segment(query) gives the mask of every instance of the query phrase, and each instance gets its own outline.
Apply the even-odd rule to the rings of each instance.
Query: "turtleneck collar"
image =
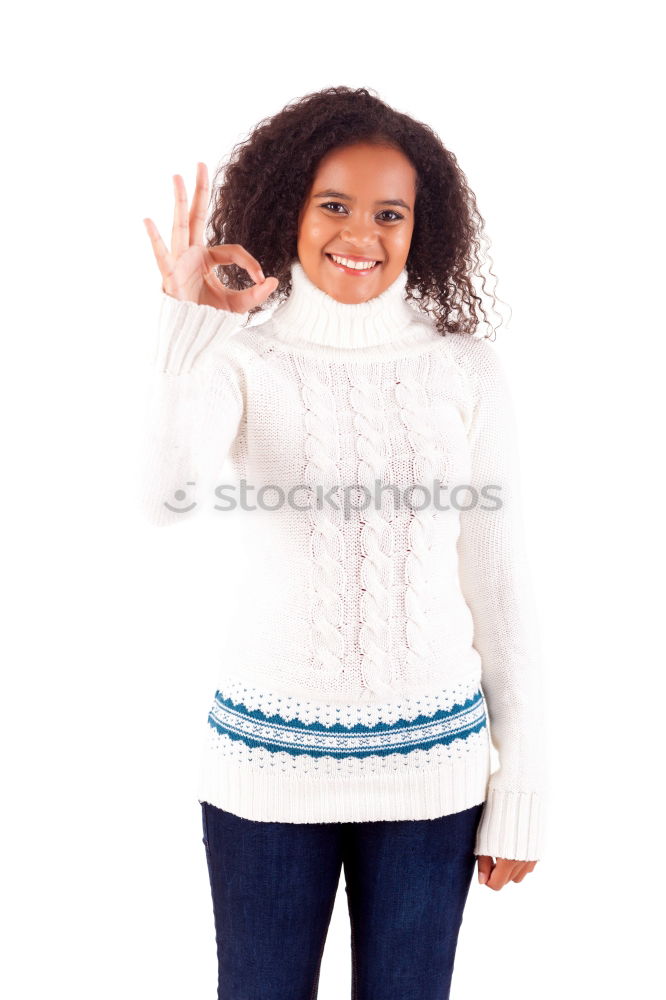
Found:
[[[273,335],[281,341],[296,346],[323,347],[329,349],[366,349],[376,347],[383,349],[438,339],[440,335],[434,330],[417,322],[423,319],[404,297],[408,271],[404,268],[393,282],[381,294],[361,303],[341,303],[315,285],[307,275],[298,258],[291,264],[291,291],[287,299],[275,308],[270,317]]]

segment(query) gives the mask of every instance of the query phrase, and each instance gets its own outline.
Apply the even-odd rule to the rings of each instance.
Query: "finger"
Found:
[[[516,876],[521,876],[524,872],[524,862],[517,861],[513,865],[509,872],[507,877],[507,881],[514,881],[521,880]]]
[[[518,882],[522,881],[526,874],[527,874],[533,870],[537,862],[533,861],[531,862],[524,862],[522,865],[520,870],[514,875],[513,880],[514,881]]]
[[[221,308],[241,313],[262,304],[277,287],[280,281],[275,277],[265,278],[263,282],[254,285],[246,289],[231,289],[226,286],[212,272],[203,279],[209,287],[213,296],[220,304]]]
[[[523,867],[517,871],[512,877],[512,881],[518,883],[522,881],[525,876],[528,872],[528,869]]]
[[[173,257],[177,260],[189,246],[189,226],[187,196],[183,178],[179,175],[173,175],[175,201],[171,243],[171,250]]]
[[[196,186],[190,213],[189,228],[189,245],[203,245],[203,237],[209,198],[209,184],[206,163],[199,162],[197,166]]]
[[[500,889],[510,881],[517,870],[522,866],[523,862],[512,860],[514,859],[497,858],[495,866],[487,883],[488,887],[495,889]]]
[[[505,885],[507,880],[505,871],[502,866],[498,861],[493,867],[488,880],[486,884],[488,888],[496,891],[501,889]]]
[[[478,856],[478,880],[481,884],[486,883],[492,870],[492,858],[489,856]]]
[[[170,293],[171,293],[167,283],[173,284],[173,279],[172,274],[174,266],[174,260],[172,256],[161,237],[153,221],[149,218],[145,218],[143,221],[151,242],[152,247],[163,281],[163,288]]]
[[[219,265],[235,264],[246,270],[256,284],[264,283],[265,277],[258,261],[241,244],[221,244],[207,248],[210,261],[210,269]]]
[[[501,865],[505,880],[507,882],[513,879],[514,875],[520,871],[525,863],[523,861],[512,859],[497,859]]]

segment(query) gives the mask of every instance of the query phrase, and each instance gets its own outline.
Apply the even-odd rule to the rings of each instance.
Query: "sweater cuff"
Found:
[[[190,372],[213,342],[229,337],[244,325],[250,312],[238,313],[175,298],[162,291],[158,341],[154,364],[159,372],[178,375]]]
[[[543,797],[538,793],[505,791],[498,789],[489,789],[477,830],[474,854],[524,861],[541,860],[543,849],[545,809]]]

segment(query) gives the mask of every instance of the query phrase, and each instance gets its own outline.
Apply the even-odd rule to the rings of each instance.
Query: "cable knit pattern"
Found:
[[[362,556],[360,568],[362,591],[359,643],[362,654],[362,682],[364,687],[360,697],[364,702],[376,696],[390,697],[394,692],[391,682],[390,641],[391,635],[391,607],[390,596],[394,570],[394,546],[392,493],[384,493],[380,507],[371,503],[359,512],[361,527],[359,540]],[[356,430],[357,472],[357,485],[367,488],[370,498],[375,496],[376,482],[383,482],[387,454],[384,432],[382,390],[354,367],[347,365],[346,372],[351,383],[349,398],[354,414],[353,423]]]
[[[426,610],[428,603],[430,557],[433,541],[433,519],[435,512],[432,505],[424,505],[425,496],[415,490],[409,524],[406,566],[406,588],[404,598],[407,640],[409,648],[408,671],[411,678],[426,679],[429,671],[426,665],[430,654],[428,635],[430,620]],[[413,451],[412,466],[413,483],[422,483],[429,491],[435,478],[442,476],[443,457],[437,430],[428,412],[427,372],[422,372],[422,378],[414,377],[406,365],[400,365],[395,394]]]
[[[197,798],[251,819],[293,822],[324,822],[434,818],[484,802],[474,852],[518,860],[536,860],[543,856],[547,786],[539,643],[520,513],[517,438],[507,382],[496,351],[488,341],[462,334],[441,336],[428,316],[406,300],[406,270],[382,293],[358,304],[340,303],[317,287],[294,260],[290,296],[267,315],[246,325],[247,317],[162,296],[157,349],[151,376],[142,503],[150,523],[165,526],[188,520],[206,506],[225,518],[217,487],[224,461],[229,458],[234,516],[243,558],[221,571],[236,574],[238,603],[227,627],[201,748]],[[277,492],[282,502],[261,507],[260,496]],[[249,504],[241,503],[240,485],[251,489]],[[500,762],[491,770],[493,746]],[[436,504],[432,484],[442,487]]]
[[[324,506],[321,514],[313,504],[308,511],[311,529],[310,550],[312,558],[311,570],[312,586],[310,606],[312,656],[326,676],[321,680],[337,682],[342,674],[344,649],[342,596],[346,587],[346,578],[343,539],[340,523],[340,513],[329,506]],[[332,393],[315,368],[303,365],[301,358],[294,358],[300,378],[302,396],[305,409],[304,420],[306,430],[304,483],[313,490],[319,485],[325,490],[340,483],[339,461],[340,455],[335,403]]]

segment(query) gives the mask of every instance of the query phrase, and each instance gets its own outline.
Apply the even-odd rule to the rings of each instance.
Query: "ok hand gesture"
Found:
[[[188,215],[188,202],[183,177],[174,174],[175,207],[170,252],[166,247],[153,221],[147,217],[143,220],[150,239],[162,280],[162,290],[175,298],[234,312],[243,313],[264,302],[279,284],[277,277],[264,277],[259,262],[240,244],[225,244],[209,247],[202,244],[209,193],[209,185],[206,165],[200,161],[197,166],[196,186],[191,210]],[[252,287],[240,290],[226,288],[214,272],[215,267],[232,263],[242,267],[256,283]]]

